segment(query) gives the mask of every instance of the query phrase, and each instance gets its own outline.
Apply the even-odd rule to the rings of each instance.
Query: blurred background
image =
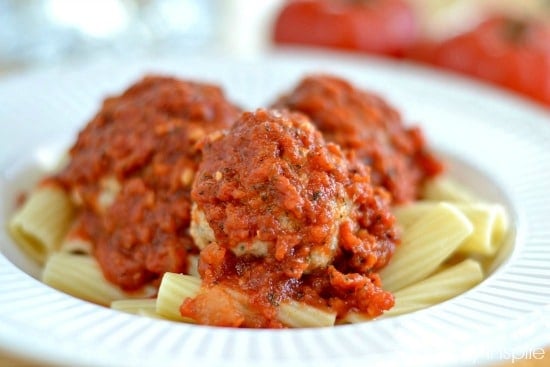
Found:
[[[0,71],[5,72],[66,62],[76,62],[99,58],[133,55],[194,54],[204,52],[221,52],[247,54],[258,52],[267,44],[268,26],[277,8],[282,4],[281,0],[250,1],[246,0],[0,0]]]
[[[343,50],[349,52],[374,54],[459,72],[518,92],[546,106],[550,106],[550,0],[257,0],[0,0],[0,77],[24,70],[113,58],[128,57],[201,54],[226,55],[251,58],[282,47],[311,47]]]

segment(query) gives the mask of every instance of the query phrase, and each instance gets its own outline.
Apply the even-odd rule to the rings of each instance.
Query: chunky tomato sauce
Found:
[[[282,326],[275,316],[281,302],[292,299],[335,310],[342,316],[350,310],[356,310],[374,317],[393,306],[393,296],[381,289],[376,270],[384,266],[392,255],[398,236],[394,225],[395,219],[389,209],[390,198],[386,191],[371,184],[367,168],[361,164],[350,164],[338,146],[325,141],[305,115],[275,110],[259,110],[254,113],[244,113],[227,133],[214,135],[204,142],[203,156],[192,191],[192,199],[196,203],[191,231],[196,242],[203,244],[199,265],[199,271],[207,289],[221,285],[244,292],[253,305],[254,317],[245,318],[229,303],[225,302],[233,311],[221,312],[214,306],[205,307],[206,298],[215,303],[210,290],[183,304],[180,312],[201,322],[232,326],[265,327]],[[202,236],[210,231],[214,234],[206,242]]]
[[[440,171],[441,165],[427,150],[419,129],[403,127],[399,114],[379,98],[355,89],[343,80],[327,76],[307,77],[292,93],[280,99],[276,105],[283,109],[264,109],[243,113],[226,99],[219,87],[158,76],[147,76],[118,96],[106,99],[101,109],[79,135],[70,152],[70,162],[61,172],[45,181],[61,185],[70,193],[79,211],[70,233],[89,240],[106,278],[126,290],[134,290],[149,284],[156,284],[165,272],[187,273],[189,254],[199,254],[198,271],[204,284],[197,297],[182,301],[180,312],[202,324],[241,327],[284,327],[277,315],[282,303],[293,300],[336,312],[339,318],[356,311],[374,318],[393,306],[393,295],[383,290],[377,271],[388,263],[400,238],[390,207],[392,203],[413,200],[423,179]]]
[[[428,150],[421,130],[416,127],[405,128],[399,112],[378,96],[359,90],[343,79],[326,75],[316,75],[304,78],[295,89],[278,100],[274,106],[299,111],[309,116],[327,140],[338,144],[343,148],[354,153],[361,161],[371,167],[373,184],[384,186],[391,194],[395,203],[402,203],[414,200],[418,197],[418,188],[425,179],[435,175],[442,171],[442,165]]]
[[[241,111],[226,100],[221,90],[217,86],[181,81],[170,77],[149,76],[132,86],[121,95],[106,99],[101,109],[80,134],[70,153],[70,164],[54,178],[69,191],[81,208],[77,231],[94,244],[94,252],[107,279],[125,289],[135,289],[162,276],[166,271],[183,272],[187,271],[187,254],[197,250],[188,232],[191,205],[190,189],[200,156],[195,145],[207,133],[230,125]]]

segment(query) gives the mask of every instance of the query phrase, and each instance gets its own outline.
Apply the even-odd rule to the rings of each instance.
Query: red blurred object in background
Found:
[[[550,24],[533,20],[517,19],[501,16],[493,16],[469,31],[438,43],[423,43],[412,49],[409,55],[413,59],[425,62],[491,82],[522,94],[550,106]]]
[[[290,0],[282,8],[276,19],[274,33],[274,41],[278,43],[311,45],[381,54],[391,56],[401,56],[416,42],[419,33],[414,14],[410,5],[405,0]]]

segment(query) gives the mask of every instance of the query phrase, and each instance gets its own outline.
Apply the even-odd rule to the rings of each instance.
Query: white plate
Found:
[[[550,196],[547,188],[550,181],[550,114],[531,104],[473,83],[409,66],[375,60],[320,53],[305,55],[275,54],[254,62],[200,58],[105,62],[69,70],[60,69],[4,79],[0,86],[0,222],[4,224],[12,211],[15,193],[32,186],[39,173],[50,168],[61,151],[67,147],[106,94],[118,93],[145,72],[160,72],[222,84],[231,99],[250,109],[266,105],[280,93],[289,89],[306,73],[323,71],[336,73],[384,96],[401,110],[407,121],[421,124],[433,146],[450,160],[452,174],[489,199],[503,202],[512,214],[513,228],[499,268],[477,287],[452,300],[412,314],[362,324],[320,329],[286,330],[241,330],[188,325],[131,316],[87,303],[51,289],[36,280],[38,269],[25,259],[4,231],[0,232],[0,349],[61,365],[171,366],[189,365],[248,366],[420,365],[466,365],[486,362],[528,352],[550,340],[548,333],[550,308]]]

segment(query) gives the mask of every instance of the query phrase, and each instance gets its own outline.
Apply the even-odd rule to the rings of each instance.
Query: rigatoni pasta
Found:
[[[145,298],[141,299],[124,299],[112,301],[109,308],[119,311],[137,315],[145,313],[149,315],[156,315],[156,298]]]
[[[179,308],[182,302],[187,298],[195,297],[198,293],[201,287],[201,281],[199,278],[187,275],[170,273],[165,273],[162,279],[157,298],[156,307],[156,313],[166,318],[173,320],[187,322],[195,322],[189,318],[182,317],[179,311]]]
[[[179,309],[183,300],[196,297],[201,290],[201,280],[195,277],[182,274],[166,273],[160,286],[156,304],[156,313],[168,319],[193,323],[194,320],[180,316]],[[307,305],[307,304],[290,300],[279,305],[278,310],[278,318],[285,325],[289,327],[318,327],[334,325],[336,318],[336,313],[323,310]],[[226,293],[235,302],[236,306],[243,315],[249,317],[254,317],[253,312],[247,305],[248,301],[245,295],[231,289],[221,289],[220,291]]]
[[[395,306],[384,315],[387,316],[394,316],[424,308],[428,306],[436,304],[452,298],[470,289],[482,281],[484,277],[483,270],[480,263],[472,259],[467,259],[463,261],[433,274],[423,280],[413,284],[394,292],[394,296],[396,300]]]
[[[506,210],[501,204],[479,202],[467,202],[469,203],[447,201],[447,204],[453,206],[464,214],[473,225],[473,232],[460,246],[458,250],[467,253],[477,253],[483,255],[494,255],[503,240],[509,225]],[[420,217],[433,210],[440,202],[426,200],[400,206],[394,208],[394,212],[400,224],[406,229],[415,221]]]
[[[97,262],[93,257],[84,255],[59,252],[51,255],[46,262],[42,274],[42,280],[45,284],[69,294],[82,299],[105,306],[109,306],[112,301],[131,298],[140,298],[145,296],[154,294],[154,290],[148,288],[135,292],[125,292],[115,285],[106,280]]]
[[[65,235],[74,218],[74,207],[67,193],[61,188],[54,185],[43,185],[33,191],[22,207],[17,211],[8,224],[9,231],[18,244],[36,261],[42,264],[46,260],[49,255],[58,250]]]
[[[465,202],[475,202],[479,201],[473,193],[462,185],[453,180],[452,180],[445,176],[440,176],[427,181],[423,186],[421,192],[421,196],[427,200],[436,201]]]
[[[495,254],[502,243],[508,230],[509,225],[506,211],[502,205],[498,204],[475,203],[470,205],[464,204],[458,206],[461,211],[467,216],[474,225],[474,231],[470,237],[460,246],[459,251],[466,253],[475,253],[483,255],[491,256]]]
[[[404,232],[401,245],[388,266],[381,270],[380,275],[385,288],[393,292],[423,279],[430,274],[461,245],[466,238],[471,235],[474,229],[472,224],[465,215],[453,206],[446,203],[439,203],[421,216]]]

